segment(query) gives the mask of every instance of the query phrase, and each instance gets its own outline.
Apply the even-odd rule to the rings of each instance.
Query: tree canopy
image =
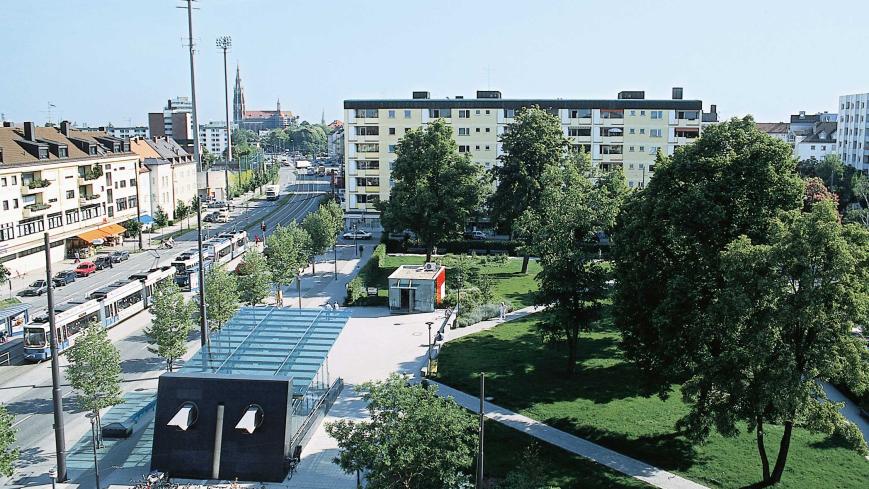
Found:
[[[97,413],[101,409],[124,402],[121,393],[121,378],[120,355],[118,350],[111,342],[104,327],[98,323],[94,322],[83,330],[76,339],[75,345],[66,353],[69,363],[66,373],[66,379],[78,394],[78,402],[84,410]]]
[[[260,303],[269,294],[271,287],[271,276],[268,265],[263,254],[256,250],[249,250],[245,255],[243,260],[236,269],[239,299],[244,302],[253,305]]]
[[[19,449],[13,446],[15,442],[15,434],[16,430],[12,426],[15,417],[7,410],[5,406],[0,405],[0,475],[8,477],[12,475],[15,463],[19,457]]]
[[[235,275],[229,273],[219,266],[214,266],[207,272],[205,279],[205,291],[206,315],[211,330],[220,329],[237,312],[239,305],[239,299],[238,286]]]
[[[451,399],[440,397],[436,394],[436,388],[410,384],[401,376],[393,374],[386,381],[363,384],[361,389],[367,402],[370,420],[362,421],[341,420],[326,424],[326,431],[337,440],[340,454],[334,461],[346,472],[363,471],[366,479],[366,488],[383,489],[398,487],[413,489],[446,489],[463,487],[468,481],[467,473],[474,461],[476,429],[474,417]]]
[[[181,358],[187,351],[187,339],[189,334],[195,327],[196,306],[191,301],[186,301],[178,286],[172,281],[168,281],[157,287],[153,297],[153,302],[150,309],[152,316],[151,324],[145,331],[151,345],[148,350],[166,360],[167,370],[171,372],[176,361]]]
[[[449,125],[439,118],[424,128],[409,131],[400,140],[396,150],[397,157],[393,165],[392,176],[395,182],[388,201],[380,203],[381,220],[385,229],[392,231],[412,230],[426,246],[428,262],[431,258],[433,248],[441,241],[461,233],[469,217],[484,203],[488,190],[481,166],[472,162],[468,156],[459,154]]]
[[[283,286],[290,285],[306,264],[310,255],[310,238],[305,230],[293,221],[286,226],[278,225],[272,233],[265,240],[265,252],[266,260],[274,282]]]

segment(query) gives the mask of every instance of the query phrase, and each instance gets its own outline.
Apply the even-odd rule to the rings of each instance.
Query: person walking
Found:
[[[499,308],[500,320],[504,321],[506,314],[506,304],[502,301],[499,306]]]

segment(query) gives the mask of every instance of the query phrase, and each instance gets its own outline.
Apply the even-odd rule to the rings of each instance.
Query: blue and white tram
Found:
[[[139,280],[143,285],[144,305],[147,309],[152,303],[154,294],[157,288],[164,282],[173,280],[176,270],[173,266],[164,266],[163,267],[153,268],[144,273],[134,274],[129,276],[129,280]]]
[[[233,259],[233,243],[232,239],[216,237],[208,240],[203,244],[206,250],[206,254],[211,257],[214,263],[221,265],[225,264]]]
[[[97,299],[101,304],[101,324],[108,328],[145,309],[143,284],[137,280],[126,280],[113,283],[92,293],[91,297]]]
[[[55,325],[57,332],[58,348],[61,352],[74,345],[74,337],[84,328],[94,322],[100,322],[100,313],[101,309],[100,302],[94,299],[69,301],[55,306]],[[33,319],[31,323],[24,328],[24,359],[31,361],[42,361],[51,357],[50,346],[49,319],[46,313]]]
[[[235,231],[233,232],[225,232],[221,233],[217,236],[218,238],[229,239],[231,242],[231,250],[232,260],[244,254],[247,248],[248,239],[246,231]]]

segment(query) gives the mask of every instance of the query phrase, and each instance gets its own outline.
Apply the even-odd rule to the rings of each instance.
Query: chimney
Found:
[[[683,88],[681,87],[673,87],[672,90],[672,99],[675,100],[681,100],[683,97]]]
[[[62,121],[60,124],[60,131],[63,136],[68,137],[70,136],[69,130],[70,128],[70,122],[68,121]]]
[[[412,94],[412,98],[415,99],[429,99],[431,94],[427,91],[413,91]]]
[[[805,119],[805,111],[800,111],[799,114],[799,118],[801,119]]]
[[[13,127],[13,123],[10,121],[3,121],[3,127],[9,128]]]
[[[33,122],[24,122],[23,126],[24,128],[24,135],[25,139],[32,142],[36,142],[35,128]]]
[[[710,112],[714,114],[717,114],[717,106],[716,104],[712,104],[710,107]]]

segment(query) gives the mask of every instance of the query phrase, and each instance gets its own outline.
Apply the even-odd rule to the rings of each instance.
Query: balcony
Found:
[[[31,180],[23,183],[21,187],[22,194],[25,195],[33,194],[42,192],[46,188],[50,185],[50,181],[46,179],[39,179],[35,178]]]
[[[23,207],[22,212],[23,218],[28,219],[28,218],[37,217],[42,215],[51,207],[49,204],[39,203],[32,203],[34,204],[29,204]]]
[[[84,206],[94,204],[98,202],[94,202],[100,198],[100,194],[91,194],[89,195],[81,195],[79,198],[79,202],[80,206]]]
[[[87,185],[89,181],[90,183],[98,178],[103,176],[103,171],[101,167],[97,165],[95,165],[89,168],[85,167],[79,167],[78,185]]]

